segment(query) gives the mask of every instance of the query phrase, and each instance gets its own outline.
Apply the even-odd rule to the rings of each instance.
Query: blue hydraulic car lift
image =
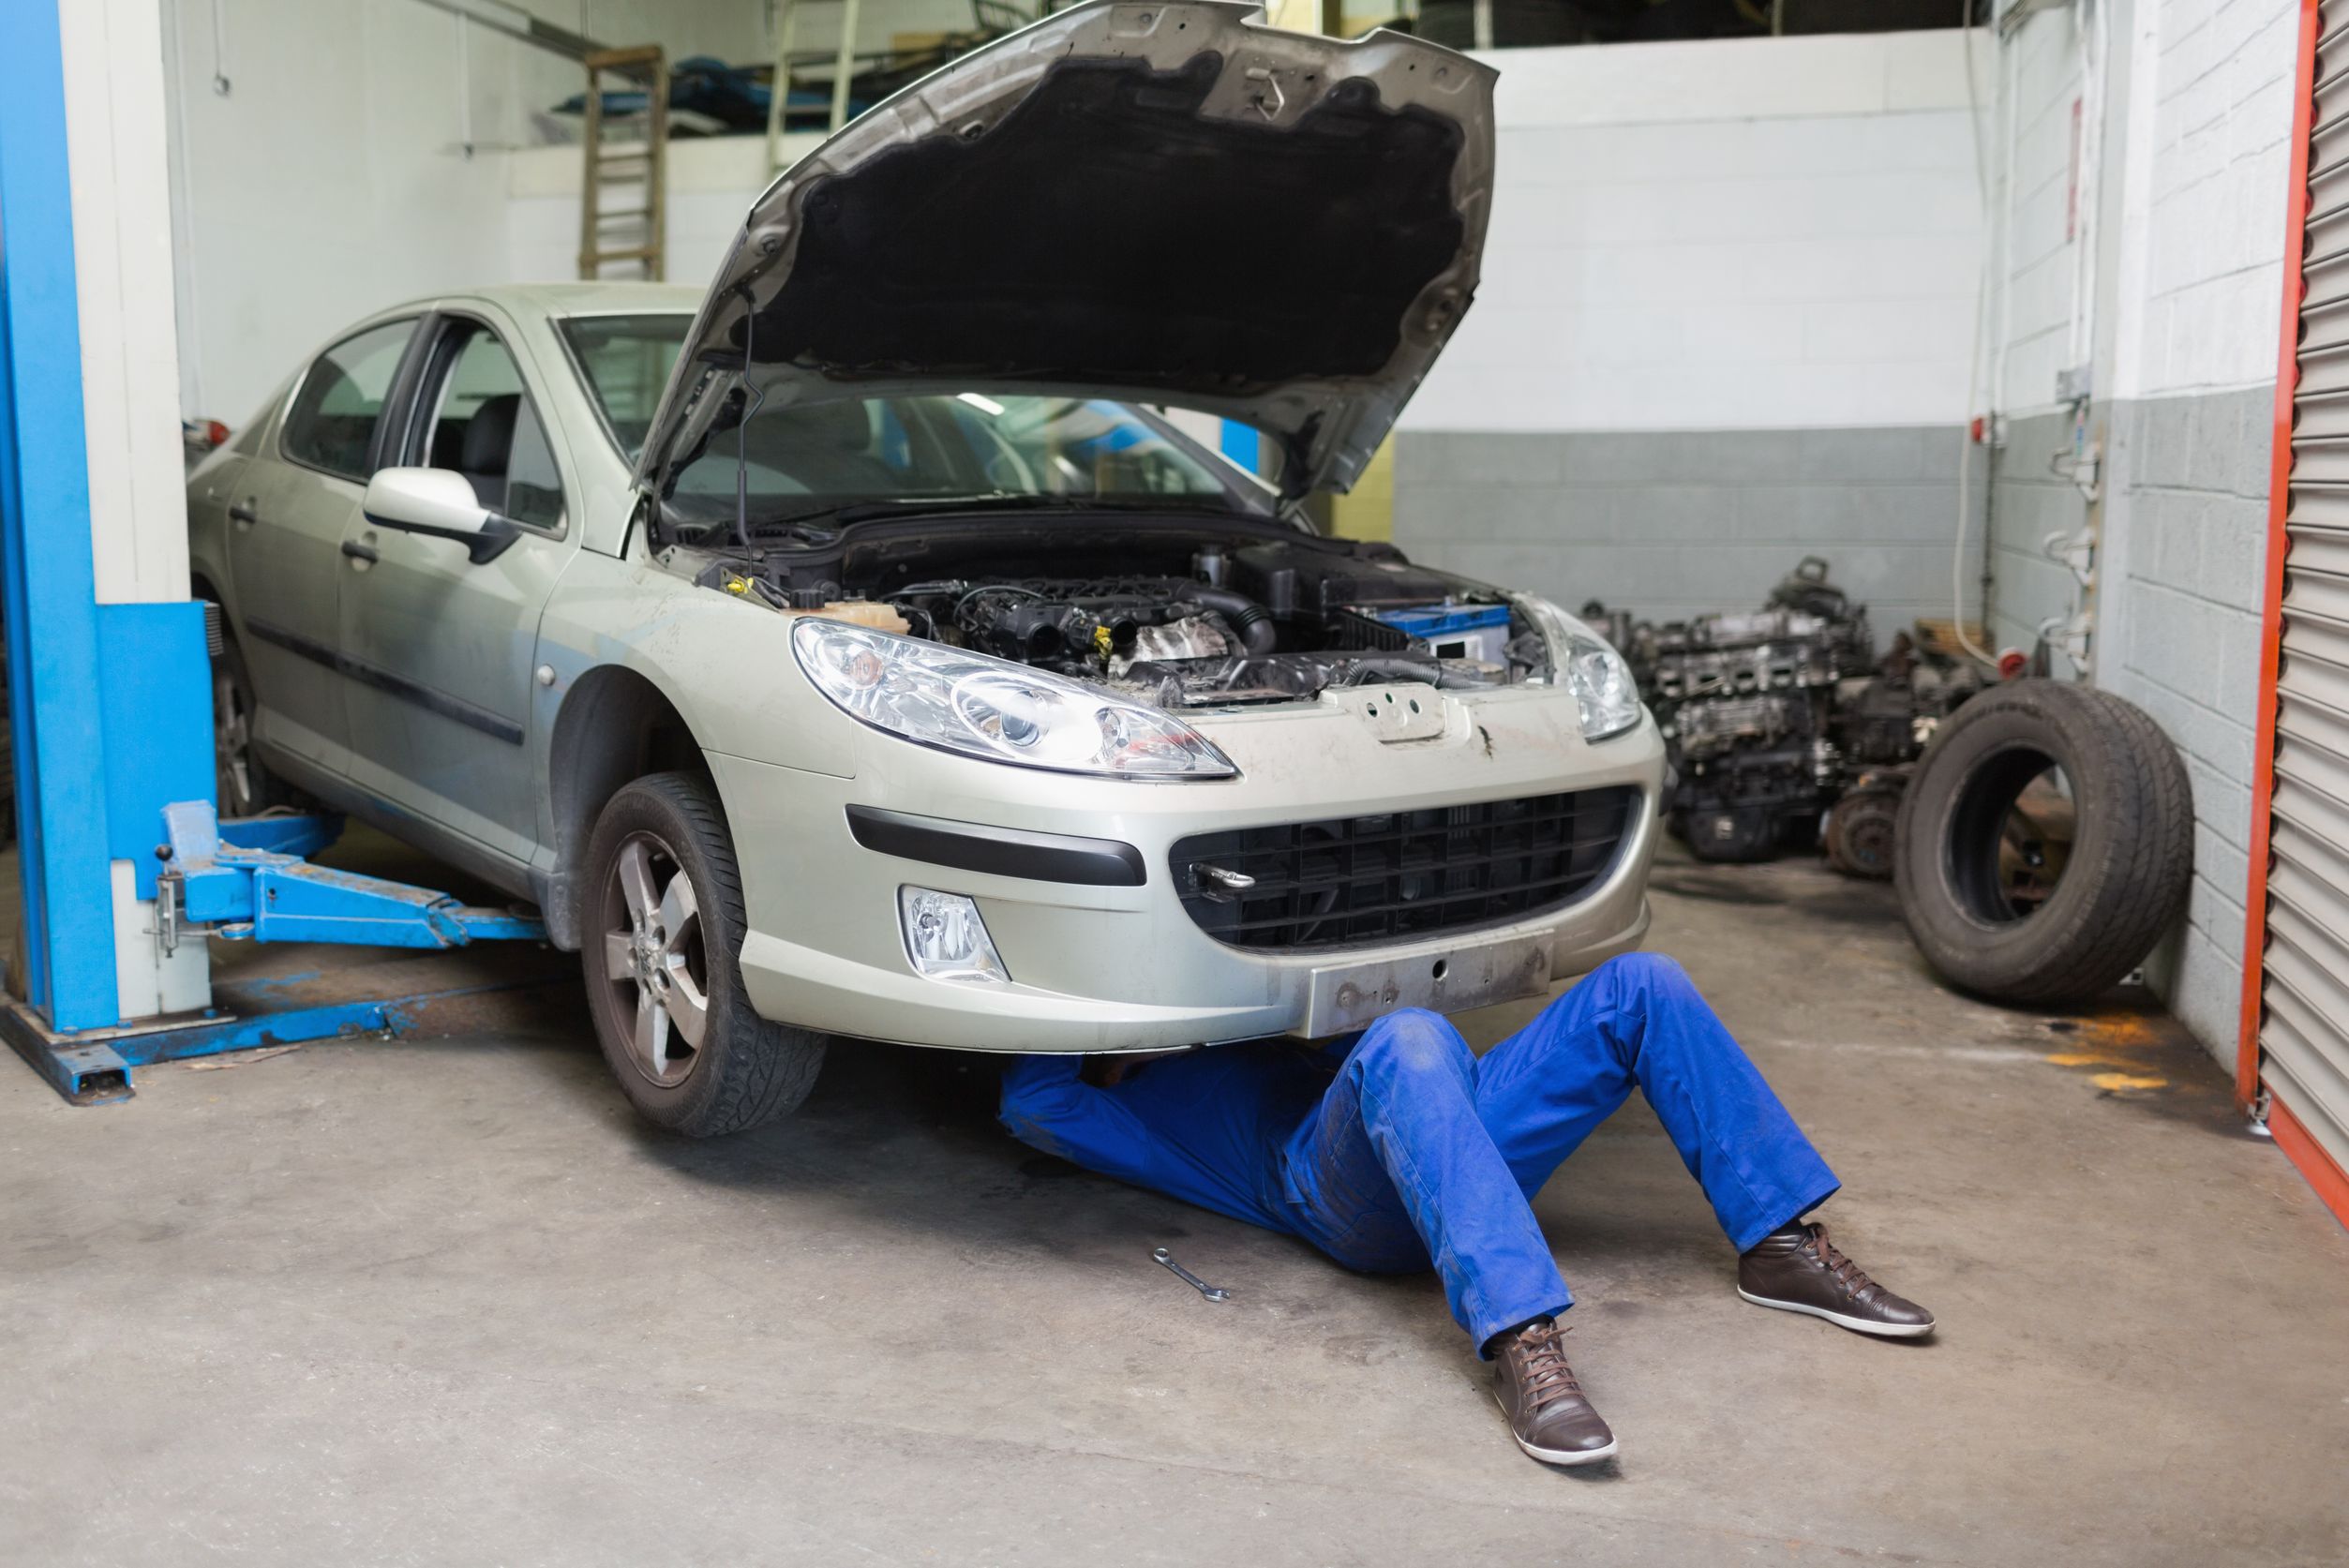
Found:
[[[544,941],[544,924],[535,915],[471,905],[431,889],[314,865],[303,858],[332,844],[342,829],[337,815],[286,814],[217,823],[212,803],[202,800],[168,804],[162,813],[165,838],[155,849],[158,941],[167,950],[181,941],[216,939],[420,948],[455,948],[489,940]],[[332,1036],[396,1034],[432,1003],[482,990],[467,987],[383,999],[367,998],[232,1012],[209,1008],[200,1016],[86,1031],[49,1029],[25,1003],[0,1002],[0,1034],[69,1101],[91,1105],[128,1098],[133,1067]]]
[[[245,1004],[126,1021],[122,963],[160,964],[180,944],[215,938],[433,948],[487,940],[544,941],[544,925],[532,915],[468,906],[441,892],[315,866],[305,859],[335,839],[339,818],[283,815],[215,823],[209,649],[203,606],[190,600],[101,602],[91,498],[63,50],[55,4],[0,4],[0,545],[22,895],[22,963],[0,1004],[0,1034],[67,1098],[82,1104],[127,1098],[136,1065],[354,1032],[395,1032],[448,992],[276,1006],[292,988],[246,987]],[[126,938],[125,908],[151,920],[133,932],[153,952]],[[168,215],[140,211],[136,223],[160,228]],[[112,189],[88,193],[110,214]]]

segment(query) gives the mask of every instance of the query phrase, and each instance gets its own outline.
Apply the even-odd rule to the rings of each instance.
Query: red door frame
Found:
[[[2303,271],[2316,47],[2320,28],[2319,0],[2300,0],[2276,392],[2273,416],[2266,575],[2253,769],[2249,874],[2235,1090],[2239,1104],[2250,1107],[2259,1094],[2259,1029],[2262,1008],[2281,642],[2298,341],[2304,288]],[[2269,1124],[2280,1146],[2344,1224],[2349,1224],[2349,1179],[2282,1105],[2270,1108]]]

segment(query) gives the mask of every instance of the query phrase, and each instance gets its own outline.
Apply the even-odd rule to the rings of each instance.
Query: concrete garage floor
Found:
[[[485,1008],[461,1038],[323,1044],[223,1070],[144,1069],[133,1103],[74,1111],[15,1062],[0,1057],[0,1560],[12,1563],[1615,1562],[2331,1563],[2349,1556],[2349,1242],[2271,1146],[2242,1133],[2210,1062],[2161,1018],[2126,1009],[2059,1021],[1969,1005],[1926,977],[1895,923],[1890,893],[1799,862],[1755,870],[1661,867],[1653,946],[1687,963],[1849,1184],[1828,1214],[1858,1257],[1941,1314],[1937,1341],[1884,1344],[1738,1301],[1728,1249],[1655,1124],[1635,1100],[1539,1200],[1577,1292],[1575,1365],[1623,1441],[1603,1473],[1556,1473],[1518,1456],[1432,1281],[1354,1278],[1295,1244],[1039,1159],[995,1130],[985,1059],[845,1044],[799,1118],[727,1142],[675,1142],[637,1124],[607,1080],[568,985]],[[1234,1298],[1211,1307],[1149,1261],[1160,1243]],[[1480,1044],[1522,1020],[1523,1005],[1467,1019]]]

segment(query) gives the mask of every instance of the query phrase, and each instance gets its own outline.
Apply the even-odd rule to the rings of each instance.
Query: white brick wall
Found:
[[[2123,306],[2117,390],[2125,396],[2272,382],[2275,370],[2297,12],[2293,0],[2170,0],[2147,10],[2152,32],[2137,58],[2151,53],[2149,182],[2146,192],[2144,280],[2141,298]]]
[[[1998,407],[2013,412],[2053,405],[2057,373],[2081,357],[2072,345],[2078,236],[2074,184],[2075,102],[2081,94],[2077,32],[2071,9],[2030,17],[2004,48],[1997,82],[1984,81],[1982,112],[1993,132],[2003,123],[2012,142],[1993,153],[1993,188],[2001,191],[1994,267],[2003,292],[1992,319]]]
[[[2118,224],[2102,236],[2106,276],[2096,307],[2111,314],[2100,397],[2235,388],[2273,379],[2296,13],[2295,0],[2097,0],[2116,31],[2104,43],[2110,101],[2128,108],[2108,117],[2102,179],[2124,186],[2122,201],[2102,207]],[[2031,15],[2008,42],[1983,88],[2003,230],[1996,241],[2001,291],[1992,337],[2001,347],[1998,407],[2012,415],[2054,407],[2057,372],[2089,356],[2071,341],[2083,222],[2075,221],[2074,103],[2083,96],[2077,5]],[[2084,207],[2095,197],[2092,178],[2076,194]]]
[[[1405,415],[1406,430],[1704,430],[1961,424],[1981,228],[1960,33],[1843,36],[1500,52],[1498,187],[1481,291],[1459,336]]]

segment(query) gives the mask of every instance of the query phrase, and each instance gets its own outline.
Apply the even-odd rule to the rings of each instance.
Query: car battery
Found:
[[[1411,637],[1441,658],[1465,658],[1505,666],[1511,611],[1506,605],[1445,604],[1391,608],[1364,608],[1361,612]]]

